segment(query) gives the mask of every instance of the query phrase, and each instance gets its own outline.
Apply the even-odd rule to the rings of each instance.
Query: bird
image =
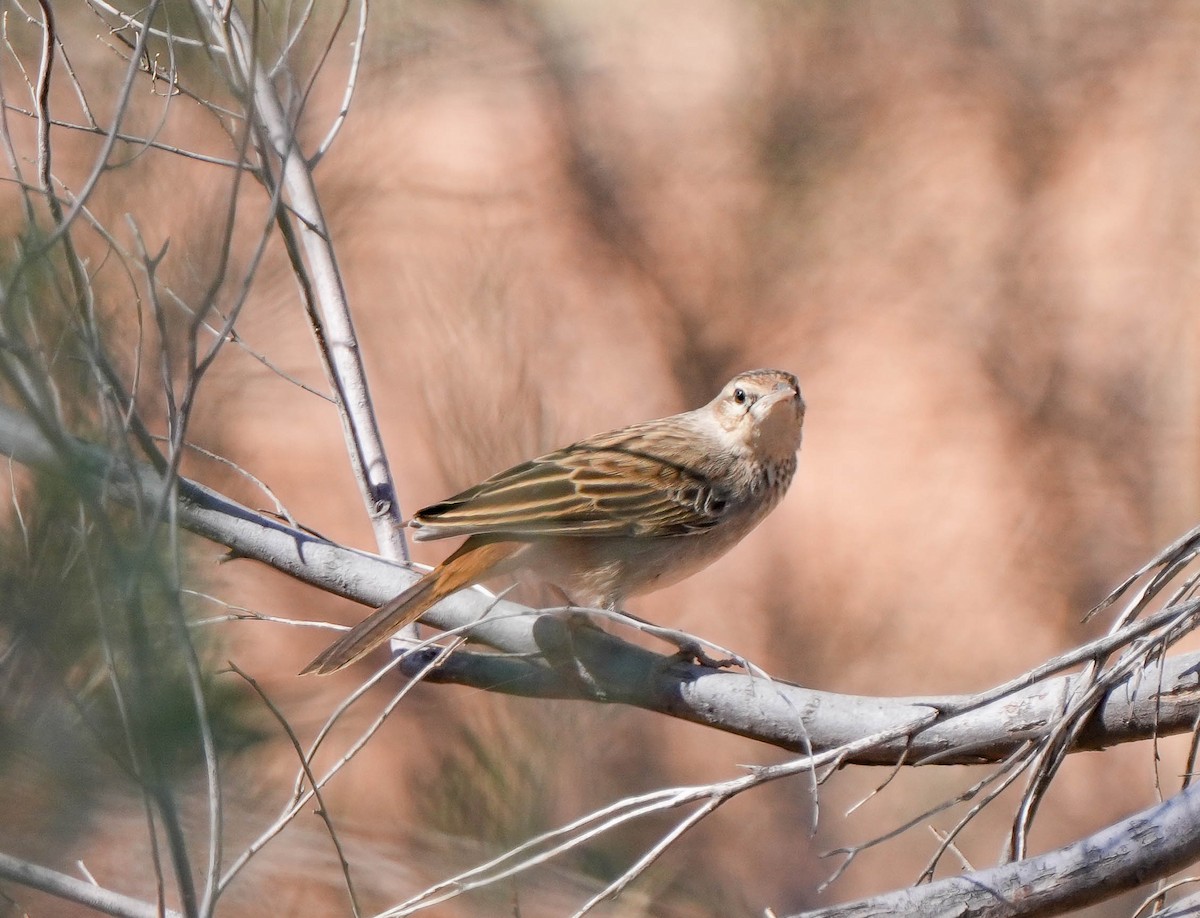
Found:
[[[796,473],[805,409],[796,375],[782,370],[759,369],[735,375],[712,401],[694,410],[601,433],[508,469],[454,496],[420,510],[408,522],[418,541],[467,536],[465,542],[442,562],[320,653],[300,674],[336,672],[361,658],[451,594],[495,577],[527,570],[559,589],[574,605],[613,609],[628,598],[673,584],[707,566],[746,536],[780,501]]]

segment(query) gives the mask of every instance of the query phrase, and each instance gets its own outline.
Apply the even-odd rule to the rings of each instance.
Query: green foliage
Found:
[[[59,450],[58,469],[33,471],[13,464],[0,493],[0,777],[9,789],[34,782],[40,792],[6,801],[6,808],[37,808],[43,796],[73,800],[68,809],[76,819],[113,784],[134,788],[186,779],[204,760],[201,715],[219,751],[236,751],[261,737],[249,709],[255,703],[238,681],[216,678],[207,662],[219,659],[220,648],[206,631],[187,627],[188,608],[179,586],[188,561],[171,528],[169,508],[150,494],[132,506],[110,498],[108,482],[122,479],[132,463],[147,460],[132,442],[126,422],[129,401],[118,393],[130,375],[112,355],[123,337],[107,323],[97,290],[81,287],[73,249],[61,244],[49,249],[29,227],[14,259],[0,267],[0,397],[38,423]],[[79,448],[80,440],[103,445],[103,464]]]

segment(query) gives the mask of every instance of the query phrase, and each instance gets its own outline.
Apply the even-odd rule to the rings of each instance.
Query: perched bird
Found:
[[[302,672],[332,673],[361,658],[448,595],[491,578],[524,569],[559,587],[574,603],[612,609],[629,597],[675,583],[702,568],[734,546],[774,508],[788,488],[796,468],[805,408],[795,375],[763,368],[733,378],[714,400],[698,409],[600,434],[509,469],[449,499],[423,509],[409,523],[419,541],[467,535],[467,540],[447,559],[324,650]]]

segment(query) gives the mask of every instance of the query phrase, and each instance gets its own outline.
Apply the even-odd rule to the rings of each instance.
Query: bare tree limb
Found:
[[[222,49],[234,85],[243,88],[253,104],[251,113],[262,149],[273,155],[278,163],[286,210],[279,210],[279,226],[286,240],[294,238],[293,262],[341,418],[354,471],[361,488],[380,550],[393,559],[407,560],[408,554],[396,492],[377,424],[344,284],[312,176],[312,169],[299,150],[293,119],[289,117],[276,87],[258,59],[253,36],[237,8],[193,0],[195,15],[207,27],[212,43]]]
[[[180,914],[172,910],[162,911],[155,905],[120,894],[48,868],[21,860],[0,852],[0,877],[19,884],[83,905],[100,912],[120,918],[177,918]]]
[[[814,691],[785,681],[681,663],[552,613],[535,614],[525,607],[465,590],[433,608],[424,619],[442,629],[469,628],[471,639],[498,649],[503,654],[455,653],[426,678],[515,694],[629,704],[801,752],[834,749],[852,739],[912,721],[918,712],[936,708],[943,716],[916,737],[900,737],[857,754],[846,763],[892,765],[904,755],[910,764],[934,761],[943,764],[998,762],[1021,743],[1043,735],[1059,715],[1076,676],[1044,677],[1117,641],[1109,637],[1066,654],[1039,670],[1037,680],[1018,680],[979,695],[912,698],[873,698]],[[179,522],[184,528],[229,548],[236,557],[258,560],[330,593],[369,604],[383,602],[417,575],[375,556],[335,545],[240,505],[194,482],[179,478]],[[1191,729],[1200,713],[1200,653],[1166,658],[1111,689],[1081,732],[1073,748],[1088,749]],[[33,423],[17,411],[0,404],[0,451],[23,463],[49,468],[61,467],[59,456]],[[154,495],[162,481],[149,466],[139,466],[137,482],[116,478],[100,450],[79,443],[80,468],[89,469],[117,500],[125,493]],[[1131,633],[1152,627],[1178,611],[1166,610],[1127,626]],[[418,652],[405,665],[422,667],[429,659]],[[552,664],[572,659],[574,668]]]
[[[1062,848],[1015,862],[828,908],[794,914],[790,918],[855,918],[891,914],[969,918],[1055,915],[1096,902],[1170,874],[1200,858],[1200,786],[1193,786],[1164,802]]]

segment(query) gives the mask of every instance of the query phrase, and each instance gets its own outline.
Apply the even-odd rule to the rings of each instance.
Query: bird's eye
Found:
[[[738,404],[745,404],[748,398],[747,394],[743,388],[736,388],[733,393],[733,399]]]

